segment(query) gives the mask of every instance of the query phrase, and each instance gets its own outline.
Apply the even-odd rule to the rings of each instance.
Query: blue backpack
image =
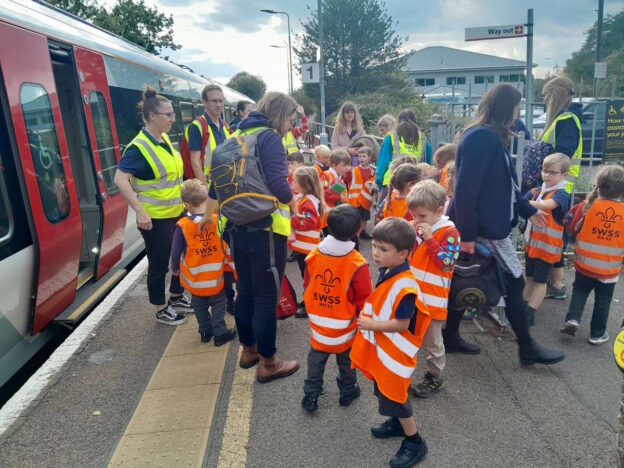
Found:
[[[542,164],[545,157],[554,152],[554,148],[551,144],[538,141],[528,141],[525,146],[522,171],[521,192],[524,193],[528,192],[532,188],[540,187],[543,182],[541,176]]]

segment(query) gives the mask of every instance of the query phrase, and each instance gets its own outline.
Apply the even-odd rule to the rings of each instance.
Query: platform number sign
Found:
[[[303,84],[316,84],[320,83],[320,72],[319,63],[307,63],[301,65],[301,75]]]

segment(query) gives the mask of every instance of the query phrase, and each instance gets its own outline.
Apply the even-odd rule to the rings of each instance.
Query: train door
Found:
[[[26,186],[33,227],[37,255],[36,260],[36,289],[34,293],[34,306],[31,310],[32,333],[36,334],[74,300],[81,242],[81,215],[59,104],[46,37],[0,22],[0,69],[3,76],[19,157],[18,166]]]
[[[97,175],[98,192],[102,215],[101,235],[99,241],[99,257],[97,263],[96,278],[100,278],[121,258],[128,206],[114,183],[114,175],[120,156],[118,140],[113,118],[113,112],[106,75],[104,60],[100,54],[77,47],[74,47],[74,54],[82,99],[81,99],[92,149],[93,161]]]

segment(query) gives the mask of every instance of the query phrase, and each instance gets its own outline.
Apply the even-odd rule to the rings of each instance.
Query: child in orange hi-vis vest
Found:
[[[430,311],[431,321],[421,346],[427,351],[427,370],[421,382],[412,387],[413,395],[423,398],[430,397],[443,389],[444,383],[441,375],[445,367],[445,351],[442,330],[446,320],[451,280],[456,260],[459,256],[460,244],[460,235],[453,222],[443,215],[446,193],[440,185],[432,180],[426,180],[420,182],[413,187],[407,198],[408,208],[413,218],[412,224],[416,231],[416,243],[410,257],[410,266],[422,293],[422,300]]]
[[[448,174],[448,167],[449,163],[454,162],[456,158],[457,144],[445,144],[436,150],[433,157],[433,162],[435,167],[439,173],[439,183],[444,189],[446,186],[446,182]]]
[[[584,216],[577,225],[577,234],[575,246],[575,278],[569,310],[561,332],[573,336],[578,329],[587,299],[593,289],[595,295],[593,312],[590,328],[589,343],[597,346],[609,340],[606,327],[614,289],[619,277],[624,256],[624,168],[617,165],[602,165],[598,171],[596,177],[596,189],[599,197],[588,206]]]
[[[319,178],[323,178],[323,173],[329,169],[330,165],[330,159],[331,149],[326,145],[319,145],[314,148],[315,163],[313,166],[316,171],[317,171]]]
[[[352,169],[352,179],[349,188],[349,203],[358,209],[361,217],[361,226],[360,239],[371,239],[371,236],[365,232],[367,220],[370,220],[370,212],[372,197],[372,191],[375,186],[375,168],[371,163],[373,159],[373,151],[371,147],[367,146],[361,146],[358,150],[359,165]]]
[[[530,327],[534,324],[536,311],[542,303],[547,291],[547,285],[553,265],[561,259],[564,248],[564,220],[569,207],[570,197],[566,190],[566,179],[571,160],[568,156],[562,153],[553,153],[545,158],[542,164],[542,173],[543,183],[541,187],[533,189],[525,195],[531,205],[547,214],[545,226],[536,226],[529,219],[525,232],[525,266],[526,282],[522,297],[528,302],[527,314]]]
[[[295,190],[293,184],[294,176],[294,172],[300,167],[304,167],[304,158],[302,152],[297,151],[288,154],[286,158],[287,159],[288,173],[288,182],[291,187],[294,197],[300,193]]]
[[[214,346],[220,346],[232,340],[236,335],[236,331],[227,328],[224,318],[227,301],[224,290],[224,269],[225,257],[217,230],[217,215],[213,213],[213,219],[210,226],[199,232],[198,223],[203,216],[206,208],[208,197],[206,186],[197,179],[189,179],[183,183],[181,193],[182,199],[188,211],[186,215],[178,221],[174,235],[171,257],[171,267],[173,272],[179,272],[181,284],[192,294],[192,304],[199,327],[201,342],[208,343],[214,335]]]
[[[394,217],[403,218],[409,221],[413,220],[407,206],[407,196],[412,187],[417,183],[423,179],[423,170],[410,160],[397,165],[396,167],[392,167],[392,175],[389,182],[387,198],[384,201],[383,214],[383,218]],[[412,160],[415,158],[405,158]]]
[[[357,235],[360,229],[360,218],[356,209],[348,204],[337,206],[328,216],[327,221],[330,234],[306,257],[306,268],[304,280],[304,299],[311,331],[310,336],[311,347],[307,357],[308,367],[307,377],[304,383],[304,395],[301,405],[307,412],[315,412],[318,407],[318,398],[323,389],[323,377],[326,363],[331,354],[335,355],[339,371],[337,382],[340,394],[339,401],[340,406],[349,406],[360,394],[355,371],[351,366],[349,355],[356,331],[356,317],[372,290],[370,275],[367,261],[354,248],[355,244],[350,239]]]
[[[325,211],[322,186],[316,170],[311,167],[300,167],[295,171],[293,179],[293,186],[301,196],[297,203],[297,212],[291,216],[291,223],[293,238],[290,247],[299,266],[302,278],[304,277],[306,256],[316,248],[320,241],[321,233],[321,221]],[[294,315],[298,318],[307,317],[305,305],[301,300]]]
[[[325,218],[323,224],[323,228],[326,229],[326,219],[331,209],[340,204],[348,202],[348,196],[345,183],[343,178],[347,173],[351,171],[352,158],[344,148],[338,148],[331,151],[330,156],[330,168],[323,173],[321,180],[323,186],[325,202],[327,207]]]
[[[422,301],[419,287],[408,263],[408,256],[415,243],[416,235],[414,228],[404,219],[391,217],[381,221],[373,230],[372,251],[373,258],[380,268],[376,289],[367,299],[358,319],[358,331],[351,350],[352,366],[360,370],[369,380],[374,380],[374,390],[379,402],[379,413],[390,418],[379,425],[371,428],[373,437],[384,438],[399,436],[404,437],[400,449],[390,461],[390,466],[412,466],[420,461],[427,454],[427,448],[416,427],[411,405],[407,400],[411,379],[417,363],[417,354],[430,321],[429,311]]]

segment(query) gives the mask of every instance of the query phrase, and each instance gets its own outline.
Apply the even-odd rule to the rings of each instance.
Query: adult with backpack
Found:
[[[207,214],[218,200],[218,209],[228,220],[224,236],[230,240],[238,277],[238,294],[235,306],[235,321],[243,349],[239,364],[243,368],[251,368],[258,362],[257,379],[261,384],[293,374],[300,366],[295,360],[279,360],[276,355],[276,308],[279,290],[286,264],[287,240],[290,233],[290,205],[294,203],[291,188],[287,181],[288,171],[282,138],[286,135],[295,119],[297,103],[290,97],[280,92],[268,92],[257,104],[256,108],[239,125],[237,132],[216,150],[213,156],[211,170],[212,181],[209,193],[211,201]],[[211,218],[205,216],[200,224],[211,223]]]
[[[184,137],[181,143],[180,150],[184,163],[184,175],[186,179],[196,178],[205,183],[209,179],[211,155],[217,145],[221,144],[231,133],[230,129],[226,123],[221,117],[224,107],[224,95],[220,86],[213,84],[205,86],[201,93],[204,113],[191,122],[185,129]]]

